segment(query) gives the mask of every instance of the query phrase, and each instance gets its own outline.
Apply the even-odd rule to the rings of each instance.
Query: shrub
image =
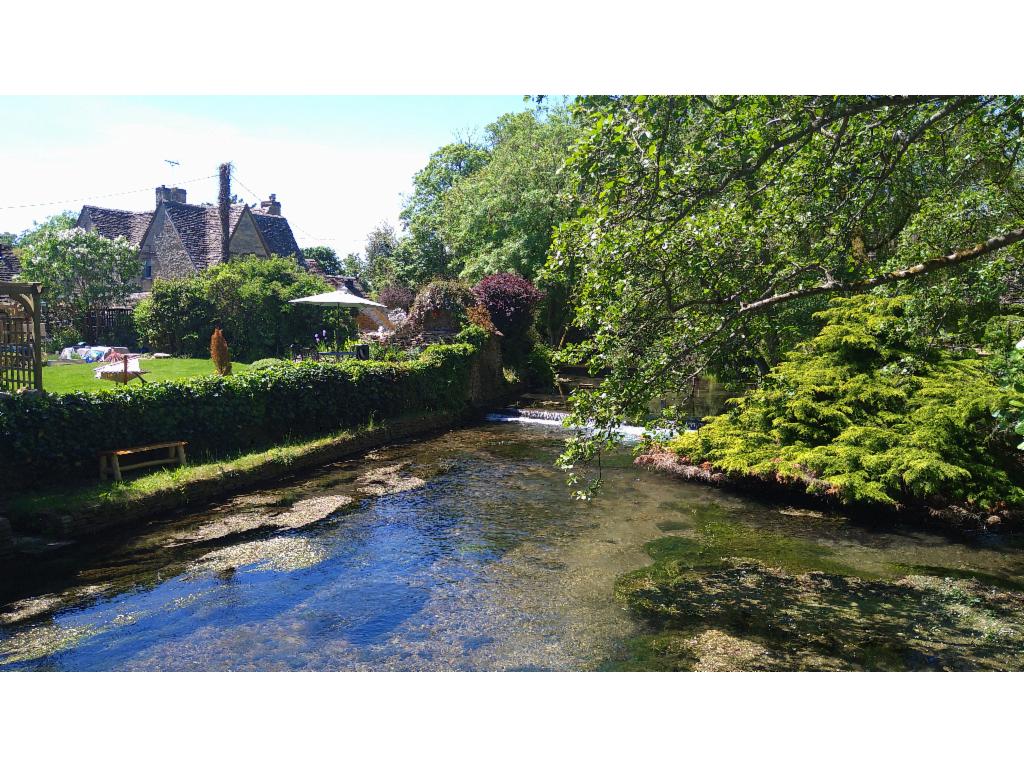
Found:
[[[258,369],[271,368],[276,366],[289,365],[290,361],[283,360],[278,358],[263,358],[253,362],[249,365],[249,369]]]
[[[197,278],[157,280],[153,284],[151,296],[139,302],[134,311],[135,323],[141,342],[154,350],[184,357],[200,357],[205,355],[207,343],[215,324],[215,312],[211,302],[207,298],[203,282]]]
[[[220,328],[216,328],[211,336],[210,345],[210,355],[215,369],[218,375],[223,376],[231,375],[231,359],[227,343]]]
[[[488,311],[493,322],[500,332],[510,338],[521,338],[527,335],[532,327],[534,309],[544,295],[531,282],[513,273],[498,273],[484,278],[471,289],[477,299]]]
[[[284,440],[305,438],[379,419],[443,409],[457,410],[467,405],[471,367],[480,347],[478,337],[470,334],[452,344],[432,345],[416,360],[401,362],[356,361],[349,358],[337,365],[307,362],[250,369],[230,377],[207,376],[92,393],[21,395],[0,399],[0,488],[52,485],[95,475],[97,451],[175,440],[188,440],[190,455],[197,458],[221,456],[233,452],[258,449]]]
[[[499,273],[483,278],[473,289],[474,295],[487,310],[494,324],[502,334],[501,345],[504,359],[510,365],[521,372],[528,381],[531,375],[529,371],[531,351],[538,340],[533,324],[535,308],[544,295],[529,281],[513,273]]]
[[[818,335],[773,369],[760,387],[734,402],[736,407],[699,430],[679,436],[670,446],[693,464],[710,463],[713,467],[738,476],[751,476],[804,487],[809,493],[831,495],[844,502],[891,505],[922,502],[931,506],[966,503],[983,509],[1024,503],[1019,461],[991,414],[1004,408],[1008,400],[980,359],[958,359],[945,350],[928,349],[903,319],[906,297],[887,299],[867,295],[833,300],[829,308],[815,316],[826,323]]]
[[[188,278],[154,281],[151,298],[141,301],[135,311],[135,322],[141,338],[151,348],[181,356],[199,357],[205,355],[209,338],[216,326],[220,326],[230,341],[235,358],[243,361],[283,355],[293,346],[310,346],[314,333],[324,328],[338,329],[342,339],[355,335],[354,323],[348,310],[289,304],[291,299],[332,290],[324,280],[305,271],[292,259],[247,257],[235,259]]]
[[[391,309],[395,309],[399,308],[408,311],[414,302],[416,294],[413,290],[407,287],[395,284],[391,284],[386,286],[379,291],[377,300]]]
[[[494,334],[498,332],[486,308],[482,304],[477,304],[467,310],[467,319],[471,325],[475,325],[486,330],[489,334]]]
[[[457,332],[467,323],[467,310],[478,302],[470,289],[460,282],[451,280],[437,280],[430,283],[419,292],[410,310],[407,324],[416,331],[446,331]]]

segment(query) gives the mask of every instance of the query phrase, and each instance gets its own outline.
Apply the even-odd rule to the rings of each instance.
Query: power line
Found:
[[[75,202],[121,196],[153,190],[153,186],[138,189],[126,191],[92,195],[69,199],[45,202],[19,204],[0,206],[0,210],[5,210],[58,205]],[[216,174],[187,180],[176,183],[183,184],[215,178]]]
[[[303,234],[308,238],[316,242],[338,242],[344,240],[341,238],[326,238],[313,235],[293,222],[289,221],[290,226]],[[241,180],[236,174],[232,172],[231,179],[239,184],[245,190],[250,194],[254,196],[258,203],[262,197],[256,193]],[[351,244],[353,241],[346,241]]]
[[[253,195],[256,200],[256,202],[260,202],[260,196],[247,186],[241,180],[238,176],[231,172],[230,178],[235,181],[244,189],[252,195]]]

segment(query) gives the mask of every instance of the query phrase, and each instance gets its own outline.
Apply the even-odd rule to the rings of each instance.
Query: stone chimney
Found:
[[[221,226],[221,256],[222,262],[226,262],[229,256],[230,218],[231,195],[230,190],[230,176],[232,168],[230,162],[219,165],[219,184],[218,209]]]
[[[269,194],[269,200],[261,202],[261,206],[265,213],[272,215],[279,216],[281,215],[281,205],[276,199],[276,194]]]
[[[186,190],[181,188],[173,187],[167,187],[162,185],[156,188],[156,204],[158,207],[161,202],[172,202],[185,204],[186,200]]]

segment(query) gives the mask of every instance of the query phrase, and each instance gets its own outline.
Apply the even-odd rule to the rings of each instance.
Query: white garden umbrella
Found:
[[[336,291],[304,297],[292,300],[288,303],[299,303],[323,306],[364,306],[377,307],[386,309],[385,305],[360,297],[343,290],[336,290]]]

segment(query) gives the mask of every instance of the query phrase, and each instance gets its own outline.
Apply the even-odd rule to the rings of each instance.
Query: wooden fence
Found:
[[[85,321],[84,338],[78,340],[91,344],[107,342],[119,345],[134,346],[137,342],[137,335],[135,330],[133,310],[129,308],[108,308],[89,313]],[[43,316],[48,337],[52,337],[54,333],[70,326],[67,322],[53,316],[44,305]]]

